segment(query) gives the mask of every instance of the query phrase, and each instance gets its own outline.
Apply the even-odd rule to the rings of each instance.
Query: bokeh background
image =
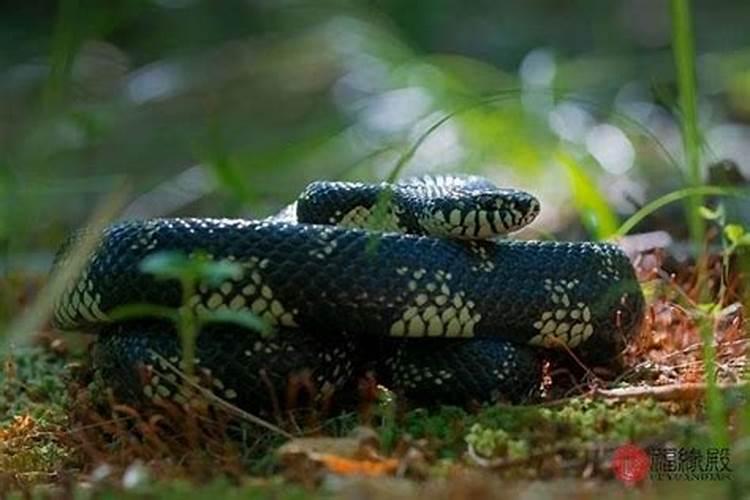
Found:
[[[419,143],[401,175],[454,172],[481,173],[502,184],[525,187],[541,197],[545,213],[532,234],[603,238],[640,205],[683,184],[683,164],[669,3],[665,0],[404,1],[208,0],[63,0],[59,1],[4,1],[0,12],[0,269],[5,277],[26,268],[46,272],[56,247],[67,232],[86,223],[97,206],[123,192],[122,217],[177,215],[262,217],[280,209],[313,179],[383,180],[407,151]],[[732,159],[741,173],[750,174],[750,3],[744,0],[693,1],[700,129],[704,141],[703,164]],[[678,234],[682,225],[672,217],[673,231]]]

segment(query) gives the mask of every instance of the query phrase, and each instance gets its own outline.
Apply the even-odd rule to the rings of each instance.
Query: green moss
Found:
[[[501,429],[493,429],[487,428],[479,424],[474,424],[471,428],[465,439],[467,444],[473,447],[478,454],[484,457],[503,457],[512,460],[526,458],[529,453],[529,445],[527,441],[516,439],[512,439],[508,433]]]
[[[441,458],[457,458],[465,452],[467,443],[472,445],[477,453],[487,457],[522,458],[528,455],[530,450],[542,451],[546,449],[584,449],[596,443],[636,441],[643,438],[657,436],[666,432],[670,425],[670,418],[658,404],[649,400],[633,402],[606,402],[582,398],[574,399],[560,407],[548,408],[536,406],[518,407],[488,407],[476,413],[469,413],[459,408],[447,407],[432,411],[416,410],[408,413],[400,423],[398,431],[417,439],[426,438]]]
[[[665,431],[668,421],[668,416],[658,404],[651,400],[627,402],[622,403],[603,401],[593,401],[589,399],[582,398],[574,400],[557,410],[547,409],[540,410],[543,416],[560,429],[561,433],[575,436],[584,441],[608,440],[613,441],[636,441],[647,436],[657,435]]]
[[[20,484],[30,484],[49,481],[53,474],[70,466],[75,453],[60,442],[59,437],[68,421],[65,405],[67,396],[65,366],[60,358],[37,346],[16,350],[3,360],[3,370],[0,382],[0,455],[0,470]]]
[[[17,443],[11,442],[8,447],[0,445],[0,469],[6,474],[10,474],[18,483],[23,484],[46,483],[72,462],[72,451],[53,439],[46,437],[41,433],[39,439],[19,439]]]
[[[63,359],[40,347],[27,347],[14,350],[2,360],[2,373],[0,377],[0,425],[9,423],[18,415],[29,415],[39,422],[50,423],[62,423],[66,417],[64,407],[68,392],[66,386],[67,370]]]

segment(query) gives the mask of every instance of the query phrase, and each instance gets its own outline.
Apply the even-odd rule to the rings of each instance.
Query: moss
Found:
[[[29,415],[39,422],[50,423],[63,423],[66,414],[64,409],[67,399],[67,371],[64,359],[40,347],[26,347],[14,350],[2,360],[2,377],[0,377],[0,425],[9,423],[18,415]]]
[[[47,437],[43,433],[38,435],[36,439],[20,437],[0,446],[0,470],[14,479],[18,484],[33,484],[43,482],[47,482],[72,462],[74,453],[54,439]]]
[[[493,429],[487,428],[479,424],[474,424],[471,428],[465,439],[467,444],[473,447],[476,452],[480,455],[487,458],[500,457],[506,458],[510,460],[515,460],[528,457],[529,451],[529,445],[527,441],[516,439],[512,439],[508,433],[501,429]]]
[[[584,441],[636,441],[647,436],[659,435],[665,431],[668,423],[668,416],[658,404],[651,400],[633,401],[627,402],[595,401],[585,398],[573,399],[564,406],[556,410],[548,409],[540,409],[541,414],[554,425],[558,426],[561,433],[577,437]]]
[[[631,441],[657,436],[666,432],[671,423],[669,416],[658,404],[650,400],[626,402],[607,402],[581,398],[574,399],[559,407],[549,408],[536,406],[516,407],[495,406],[486,408],[476,413],[471,413],[455,407],[445,407],[431,411],[420,409],[408,413],[398,425],[398,433],[417,439],[427,438],[439,457],[455,459],[464,453],[467,443],[472,445],[477,453],[487,457],[522,458],[528,455],[530,450],[542,451],[553,448],[585,449],[600,442],[613,443]]]
[[[470,446],[478,456],[523,463],[527,459],[531,470],[541,463],[536,457],[560,454],[566,457],[585,458],[585,454],[606,444],[612,447],[624,442],[658,438],[673,430],[669,439],[699,439],[704,427],[696,424],[682,430],[659,404],[650,400],[614,402],[577,398],[555,407],[531,406],[492,406],[473,412],[455,407],[421,409],[400,413],[392,394],[382,394],[371,415],[386,453],[396,452],[402,440],[420,441],[418,446],[428,451],[429,477],[448,477],[455,471]],[[41,348],[26,348],[14,352],[4,363],[4,375],[0,385],[0,434],[7,446],[0,446],[0,469],[10,472],[16,481],[26,485],[49,482],[57,471],[76,471],[76,445],[67,446],[58,439],[68,425],[68,372],[62,358]],[[241,467],[227,474],[235,480],[202,482],[210,477],[226,474],[217,470],[206,477],[188,483],[175,477],[160,477],[142,486],[148,494],[168,498],[189,493],[193,496],[280,496],[284,498],[298,498],[310,493],[274,479],[279,469],[274,452],[283,439],[261,432],[256,427],[240,425],[236,431],[230,432],[240,456]],[[362,414],[352,413],[317,422],[314,427],[324,435],[347,436],[361,421]],[[108,484],[101,491],[103,497],[137,495],[136,490],[126,491],[118,484]],[[297,422],[306,422],[311,419],[304,413],[296,416]],[[246,483],[248,475],[268,478]]]
[[[67,371],[62,359],[38,346],[13,351],[3,362],[3,375],[0,381],[0,470],[18,484],[30,484],[47,481],[57,472],[71,466],[75,452],[63,444],[59,439],[68,422],[67,412],[65,406],[67,400],[66,375]]]

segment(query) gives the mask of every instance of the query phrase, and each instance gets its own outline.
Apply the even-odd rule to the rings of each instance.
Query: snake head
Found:
[[[479,191],[475,190],[465,193],[456,193],[449,197],[433,199],[427,211],[429,215],[420,220],[430,234],[462,239],[484,239],[507,234],[519,230],[533,221],[540,212],[540,204],[536,197],[526,192],[514,189],[494,188]]]

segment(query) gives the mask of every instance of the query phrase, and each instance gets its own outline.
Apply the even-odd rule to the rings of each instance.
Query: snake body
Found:
[[[291,381],[316,398],[340,391],[365,367],[373,367],[388,385],[421,402],[522,401],[540,382],[540,354],[556,349],[570,351],[585,364],[604,364],[615,358],[643,320],[644,300],[629,260],[616,245],[586,242],[492,241],[484,238],[513,231],[533,220],[540,206],[534,197],[520,191],[500,189],[480,178],[448,178],[412,180],[397,184],[314,183],[305,190],[287,215],[260,221],[224,219],[158,219],[117,223],[107,228],[81,274],[71,279],[55,308],[54,322],[59,329],[97,332],[94,362],[100,376],[120,394],[141,399],[183,398],[171,364],[180,365],[180,343],[171,323],[148,316],[116,321],[112,313],[125,304],[154,304],[173,308],[187,307],[199,314],[227,310],[251,312],[273,328],[274,335],[265,336],[232,323],[211,323],[203,327],[196,345],[196,366],[219,395],[251,410],[285,401]],[[239,264],[244,272],[221,283],[201,282],[187,301],[177,281],[159,281],[139,266],[150,255],[167,251]],[[75,238],[61,250],[56,267],[63,270]],[[362,228],[378,225],[378,232]]]

